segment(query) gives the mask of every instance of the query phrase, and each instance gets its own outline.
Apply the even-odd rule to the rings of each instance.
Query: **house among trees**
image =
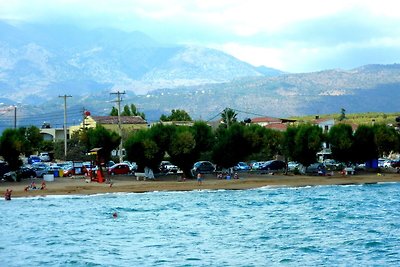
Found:
[[[72,136],[75,132],[85,128],[94,128],[98,125],[102,126],[108,130],[113,131],[117,133],[119,132],[119,125],[118,116],[86,116],[83,122],[79,125],[70,127],[70,133]],[[123,133],[126,133],[143,129],[148,127],[147,121],[140,116],[120,116],[121,122],[121,129]]]
[[[295,120],[289,119],[285,119],[270,117],[258,117],[251,119],[251,123],[256,124],[257,124],[266,128],[281,131],[286,131],[288,125],[292,124],[297,121]]]
[[[335,126],[335,119],[331,118],[319,118],[318,114],[316,117],[315,115],[315,120],[312,121],[312,125],[313,124],[317,125],[322,128],[323,132],[325,133],[329,132],[329,131],[334,124]]]

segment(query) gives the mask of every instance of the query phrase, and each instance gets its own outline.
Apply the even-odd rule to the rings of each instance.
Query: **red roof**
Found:
[[[359,125],[354,123],[348,122],[343,121],[338,123],[350,125],[352,128],[353,132],[357,130],[358,126]]]
[[[313,120],[314,125],[315,124],[319,124],[330,120],[335,120],[331,118],[321,118]]]
[[[266,128],[276,130],[282,131],[286,131],[287,129],[288,124],[287,126],[287,124],[279,123],[274,123],[264,126]]]
[[[282,120],[278,118],[268,117],[258,117],[256,118],[252,118],[251,121],[253,123],[281,123],[282,121]]]
[[[138,116],[120,116],[121,120],[121,124],[147,124],[147,123],[142,117]],[[93,120],[101,124],[118,124],[118,116],[92,116]]]

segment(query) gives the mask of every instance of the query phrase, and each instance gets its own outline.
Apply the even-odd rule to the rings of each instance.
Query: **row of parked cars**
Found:
[[[74,175],[88,175],[92,172],[97,171],[97,166],[93,166],[91,162],[83,162],[82,167],[78,168],[74,167],[72,162],[55,163],[51,163],[39,161],[35,161],[30,164],[26,164],[22,166],[16,171],[10,171],[8,165],[4,162],[0,162],[0,175],[4,180],[11,181],[20,181],[21,179],[32,178],[43,178],[47,174],[52,174],[58,177],[59,176],[70,177]],[[135,172],[137,168],[136,163],[126,162],[115,164],[112,160],[106,164],[105,168],[107,172],[111,175],[130,174]]]
[[[378,167],[383,168],[400,168],[400,159],[392,160],[394,159],[387,159],[381,158],[379,159],[378,160]]]

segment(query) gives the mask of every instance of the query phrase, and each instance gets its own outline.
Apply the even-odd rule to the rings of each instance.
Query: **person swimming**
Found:
[[[11,196],[12,190],[8,189],[6,189],[5,196],[5,200],[11,200]]]

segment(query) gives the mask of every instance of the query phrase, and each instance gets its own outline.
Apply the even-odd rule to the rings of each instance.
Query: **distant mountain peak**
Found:
[[[10,98],[20,98],[20,92],[42,94],[44,98],[56,94],[55,90],[72,90],[83,93],[96,92],[105,88],[123,88],[142,95],[150,90],[162,88],[174,88],[180,86],[190,86],[211,83],[227,82],[244,77],[259,77],[264,75],[266,69],[259,69],[230,55],[217,50],[199,46],[190,45],[186,46],[161,44],[140,31],[126,32],[118,30],[101,28],[90,30],[60,24],[56,25],[22,24],[17,27],[0,21],[0,64],[0,85],[8,90]]]

